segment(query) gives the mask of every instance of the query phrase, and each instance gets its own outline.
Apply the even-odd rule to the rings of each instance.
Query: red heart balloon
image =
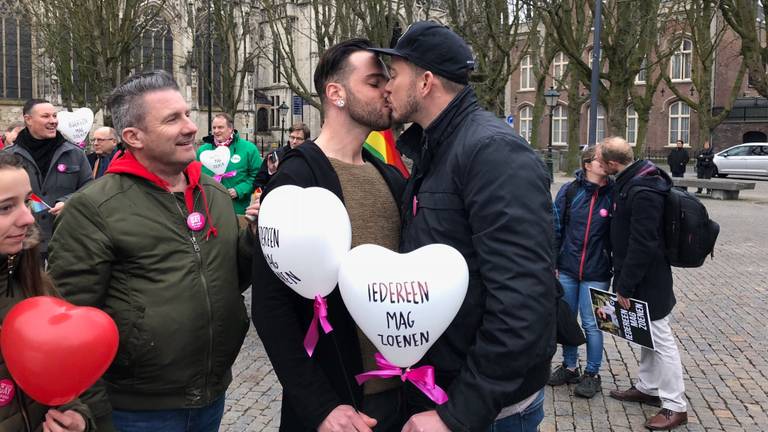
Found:
[[[101,377],[113,360],[118,348],[118,330],[112,319],[101,310],[91,307],[78,307],[58,298],[41,296],[23,300],[12,308],[5,317],[0,338],[0,347],[8,369],[16,383],[33,399],[47,406],[58,406],[68,403],[80,395]]]

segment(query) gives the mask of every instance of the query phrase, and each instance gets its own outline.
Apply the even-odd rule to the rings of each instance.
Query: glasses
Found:
[[[93,141],[91,142],[99,142],[114,141],[114,138],[95,138],[91,140]]]
[[[304,139],[305,138],[301,137],[289,135],[289,140],[294,141],[303,141]]]

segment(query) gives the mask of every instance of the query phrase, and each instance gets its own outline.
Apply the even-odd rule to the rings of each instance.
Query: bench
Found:
[[[682,188],[687,190],[688,187],[694,187],[703,189],[707,189],[708,193],[711,198],[725,200],[737,200],[741,190],[751,190],[755,189],[756,183],[752,182],[737,181],[714,179],[682,178],[672,178],[674,186]]]

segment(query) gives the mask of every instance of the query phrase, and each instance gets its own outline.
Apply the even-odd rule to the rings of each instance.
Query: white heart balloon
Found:
[[[453,320],[464,300],[468,284],[468,269],[465,259],[455,248],[442,244],[428,245],[406,254],[398,254],[380,246],[365,244],[352,249],[342,262],[339,272],[339,287],[344,302],[355,322],[389,362],[403,368],[409,367],[418,362]]]
[[[94,119],[94,114],[90,108],[81,108],[71,112],[67,111],[61,111],[57,113],[58,124],[57,128],[67,141],[77,144],[85,140],[92,127]]]
[[[336,287],[340,262],[351,247],[351,227],[348,213],[338,197],[326,189],[316,187],[304,188],[286,184],[270,191],[261,204],[258,221],[259,240],[266,260],[273,272],[287,285],[305,298],[313,299],[318,295],[324,297]]]
[[[203,166],[210,170],[215,175],[220,175],[225,173],[230,159],[230,150],[228,146],[220,146],[212,150],[206,150],[200,153],[199,159]]]

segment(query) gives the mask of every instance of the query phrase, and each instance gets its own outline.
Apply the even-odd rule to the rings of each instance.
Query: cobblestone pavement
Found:
[[[681,353],[689,410],[689,424],[676,430],[687,431],[768,431],[768,326],[766,322],[768,285],[768,180],[757,180],[756,190],[743,192],[738,201],[703,200],[712,218],[720,223],[721,231],[714,258],[698,269],[674,269],[675,291],[678,302],[673,314],[673,327]],[[608,397],[608,390],[628,387],[638,368],[639,349],[606,335],[602,374],[603,392],[588,400],[573,396],[573,385],[546,389],[545,418],[540,431],[642,431],[644,421],[659,409],[654,407],[617,401]],[[279,424],[281,389],[255,330],[251,329],[233,370],[234,380],[228,395],[222,431],[276,431]],[[553,186],[553,195],[567,179],[559,176]],[[559,363],[561,356],[559,350],[553,361],[553,366]],[[584,360],[585,354],[583,346],[579,357]]]

